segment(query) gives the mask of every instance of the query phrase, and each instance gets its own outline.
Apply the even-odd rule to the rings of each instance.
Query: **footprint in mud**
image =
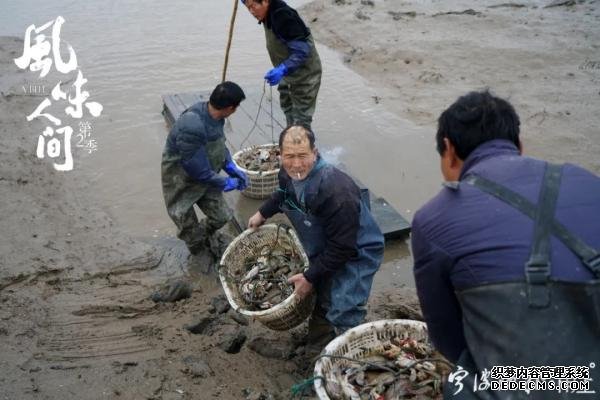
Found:
[[[425,71],[419,75],[418,80],[425,83],[438,83],[443,79],[443,75],[439,73],[431,71]]]
[[[190,283],[182,280],[177,280],[177,281],[167,284],[162,288],[158,291],[154,293],[150,296],[151,300],[157,303],[160,302],[175,302],[184,299],[190,298],[193,290]]]
[[[154,308],[138,308],[129,306],[113,305],[90,305],[82,307],[78,310],[72,312],[72,315],[78,316],[82,316],[98,314],[121,314],[125,315],[136,314],[143,314],[148,313],[154,310]]]

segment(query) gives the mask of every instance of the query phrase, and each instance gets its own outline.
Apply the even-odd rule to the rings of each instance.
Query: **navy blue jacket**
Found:
[[[455,362],[465,346],[460,307],[454,292],[479,285],[524,279],[524,266],[530,256],[534,222],[519,211],[468,184],[462,184],[453,190],[449,184],[415,214],[412,229],[412,244],[416,285],[424,316],[434,345],[450,360]],[[474,173],[505,186],[537,204],[545,162],[520,155],[515,145],[506,140],[494,140],[481,145],[465,160],[460,177]],[[566,164],[563,171],[555,218],[592,247],[600,249],[600,178],[574,165]],[[594,279],[592,274],[564,244],[554,237],[551,241],[552,253],[551,266],[553,278],[568,281],[585,281]]]
[[[224,120],[215,120],[209,115],[207,102],[198,102],[192,106],[180,116],[173,126],[167,138],[166,147],[170,153],[180,155],[180,164],[187,174],[201,183],[221,188],[225,186],[225,178],[218,175],[218,171],[213,170],[206,153],[205,147],[207,143],[224,137]],[[225,147],[225,162],[231,161],[231,155]]]
[[[287,69],[287,74],[291,74],[304,64],[310,54],[310,46],[307,40],[310,34],[310,30],[306,26],[296,11],[290,7],[282,0],[271,0],[267,16],[265,22],[265,26],[273,31],[276,37],[285,44],[289,52],[289,57],[283,63]]]
[[[327,239],[326,249],[322,253],[310,260],[310,266],[304,274],[307,280],[312,283],[317,282],[343,268],[347,262],[358,255],[358,248],[357,243],[360,226],[360,190],[351,177],[333,166],[327,166],[328,170],[323,176],[317,196],[306,201],[305,209],[325,222],[325,232]],[[259,210],[263,217],[268,218],[282,211],[282,205],[286,202],[286,198],[294,203],[293,207],[297,207],[301,204],[294,190],[291,178],[282,167],[278,175],[279,181],[279,190],[275,191],[270,198],[263,203]],[[319,163],[323,162],[319,157]]]

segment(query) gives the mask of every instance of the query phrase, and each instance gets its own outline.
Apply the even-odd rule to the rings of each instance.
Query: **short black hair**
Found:
[[[474,149],[484,142],[496,139],[504,139],[513,142],[516,146],[520,147],[519,135],[520,131],[520,120],[512,105],[507,101],[493,95],[488,89],[479,92],[474,91],[460,97],[448,108],[441,114],[438,120],[438,128],[436,136],[438,154],[442,155],[446,149],[444,138],[448,139],[456,149],[457,156],[464,161]]]
[[[309,142],[310,148],[312,151],[315,147],[315,136],[311,129],[307,128],[306,126],[300,125],[291,125],[286,128],[280,133],[279,140],[279,146],[280,152],[282,151],[283,147],[282,147],[284,139],[287,134],[292,128],[296,129],[300,129],[306,136]]]
[[[236,107],[246,98],[244,93],[241,87],[235,83],[229,81],[225,81],[216,86],[210,96],[209,102],[214,108],[220,110],[232,106]]]

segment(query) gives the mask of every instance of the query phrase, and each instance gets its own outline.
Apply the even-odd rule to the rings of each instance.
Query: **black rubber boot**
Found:
[[[328,343],[336,337],[334,328],[324,316],[317,312],[317,307],[315,310],[309,321],[307,339],[307,343],[305,349],[306,357],[314,363],[314,359],[318,356]]]
[[[227,235],[217,231],[212,234],[207,238],[206,243],[207,246],[214,258],[219,262],[221,259],[223,254],[233,239]]]
[[[206,275],[215,273],[216,269],[215,267],[216,263],[216,260],[212,254],[208,249],[204,249],[194,254],[191,254],[188,261],[187,267],[189,271],[195,272],[199,272]]]

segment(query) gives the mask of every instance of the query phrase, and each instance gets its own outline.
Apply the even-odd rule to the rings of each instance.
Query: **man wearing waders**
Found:
[[[379,268],[383,256],[384,244],[383,236],[371,214],[368,205],[361,197],[359,188],[349,176],[324,161],[318,154],[313,133],[301,126],[292,126],[283,131],[279,138],[282,166],[279,175],[279,188],[250,219],[248,226],[255,229],[276,213],[283,212],[293,224],[309,260],[309,268],[303,273],[292,276],[289,281],[295,285],[295,293],[303,298],[314,289],[317,295],[317,303],[310,320],[307,341],[307,356],[317,355],[328,342],[338,334],[363,322],[374,275]]]
[[[521,143],[519,137],[519,117],[508,102],[485,91],[470,93],[460,98],[440,115],[436,138],[445,188],[415,214],[412,229],[412,243],[415,279],[420,302],[432,342],[441,353],[457,365],[445,389],[445,399],[545,399],[598,398],[600,392],[600,178],[572,164],[557,165],[521,155]],[[575,394],[571,392],[580,383],[580,390],[595,390],[596,395]]]
[[[286,117],[287,126],[296,125],[302,125],[310,129],[321,81],[321,63],[310,31],[295,10],[291,8],[282,0],[240,0],[245,4],[252,15],[264,26],[265,32],[267,49],[274,68],[268,71],[264,77],[271,86],[278,85],[278,90],[280,94],[280,105]]]
[[[223,128],[225,118],[233,114],[245,95],[241,88],[233,82],[223,82],[216,87],[207,102],[198,102],[184,111],[174,124],[168,136],[162,157],[162,182],[163,194],[168,213],[178,229],[178,237],[185,242],[192,255],[206,254],[205,250],[210,250],[215,259],[220,257],[221,248],[214,234],[231,219],[232,213],[224,201],[222,192],[245,189],[247,185],[247,178],[243,172],[236,167],[226,146]],[[195,203],[206,217],[199,222],[194,209]],[[218,174],[223,169],[229,177],[224,177]]]

